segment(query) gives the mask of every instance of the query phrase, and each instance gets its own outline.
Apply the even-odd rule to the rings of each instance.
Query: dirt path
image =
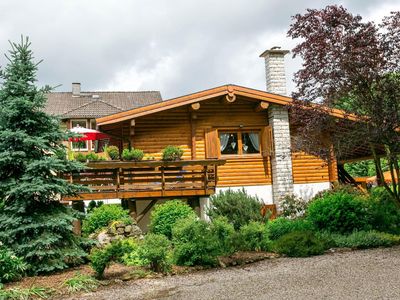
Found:
[[[268,260],[243,267],[209,270],[186,275],[172,276],[159,279],[147,279],[128,282],[104,288],[96,292],[73,297],[68,299],[86,299],[90,300],[115,299],[215,299],[221,300],[226,299],[370,299],[400,299],[400,247],[340,253],[308,258],[283,258]]]

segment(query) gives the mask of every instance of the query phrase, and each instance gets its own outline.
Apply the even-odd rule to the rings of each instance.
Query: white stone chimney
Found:
[[[266,80],[266,90],[271,93],[283,95],[287,96],[286,82],[285,67],[285,63],[284,59],[285,55],[291,51],[285,50],[281,50],[280,47],[275,46],[270,49],[263,52],[260,56],[265,59]]]
[[[286,106],[274,104],[269,106],[268,111],[268,122],[272,129],[273,133],[274,153],[271,158],[272,180],[273,201],[277,206],[280,211],[280,201],[287,195],[293,194],[294,187],[293,183],[292,166],[290,128],[288,110]],[[284,56],[290,52],[287,50],[281,50],[280,47],[275,47],[265,51],[259,56],[265,58],[266,78],[266,82],[267,92],[287,96]]]
[[[81,83],[72,83],[72,96],[77,97],[79,97],[81,93]]]

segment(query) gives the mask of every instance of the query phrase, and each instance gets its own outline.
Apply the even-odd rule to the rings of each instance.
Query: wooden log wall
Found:
[[[243,130],[254,128],[262,129],[261,127],[268,125],[267,111],[254,112],[257,103],[238,98],[233,104],[226,104],[221,100],[217,100],[201,103],[201,107],[196,114],[196,158],[201,159],[206,157],[205,140],[205,131],[209,128],[216,127],[238,129],[243,125]],[[269,158],[264,158],[260,155],[249,155],[241,157],[235,157],[227,158],[227,163],[218,168],[218,187],[256,185],[262,185],[271,184],[271,170]]]
[[[294,152],[292,156],[293,180],[295,184],[308,183],[329,182],[329,172],[328,163],[320,158],[303,152]]]
[[[161,159],[161,153],[163,148],[168,145],[180,146],[184,151],[183,159],[187,160],[194,159],[206,159],[206,151],[205,132],[211,128],[235,129],[240,130],[260,129],[268,124],[267,110],[257,111],[258,102],[250,101],[239,97],[233,102],[228,104],[223,101],[223,96],[214,99],[200,103],[200,108],[193,109],[190,105],[137,118],[134,123],[134,134],[130,137],[132,146],[143,150],[148,155],[152,156],[156,159]],[[270,157],[263,157],[259,155],[250,155],[239,157],[221,157],[227,160],[226,164],[218,168],[218,187],[257,185],[267,185],[272,183]],[[329,168],[329,164],[320,158],[299,151],[295,151],[292,158],[293,166],[293,177],[294,183],[309,183],[328,182],[331,178],[335,178],[334,167]],[[106,125],[101,129],[120,136],[121,130],[121,124]],[[124,134],[128,131],[128,127],[131,121],[127,121],[123,123]]]

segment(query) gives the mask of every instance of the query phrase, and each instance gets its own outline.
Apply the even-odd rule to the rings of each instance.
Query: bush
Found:
[[[87,213],[91,213],[94,209],[99,207],[105,204],[104,203],[103,201],[99,201],[91,200],[88,205],[87,209]]]
[[[125,221],[123,222],[131,221],[128,211],[123,209],[120,205],[111,204],[113,205],[103,205],[94,209],[91,213],[87,215],[87,218],[83,222],[82,231],[87,235],[96,232],[97,230],[107,226],[113,221]]]
[[[369,221],[369,214],[367,208],[367,201],[359,196],[344,191],[340,191],[335,193],[325,193],[322,198],[317,199],[312,202],[308,208],[307,213],[307,219],[313,223],[318,230],[325,230],[334,233],[350,233],[355,230],[365,230],[370,228]]]
[[[112,161],[113,160],[118,160],[120,157],[119,152],[119,148],[116,146],[107,146],[105,149],[105,151]]]
[[[121,259],[122,263],[128,266],[144,266],[149,263],[141,258],[138,253],[139,248],[141,244],[141,242],[135,239],[125,239],[124,238],[123,243],[127,243],[130,251],[125,253],[124,254]]]
[[[86,163],[87,159],[86,160],[86,155],[80,152],[76,152],[75,154],[74,152],[74,159],[80,162]]]
[[[325,250],[329,248],[329,246],[327,242],[310,231],[294,231],[283,236],[276,241],[275,240],[274,247],[275,251],[281,254],[284,254],[290,257],[304,257],[323,254]]]
[[[80,162],[86,163],[88,161],[104,161],[105,159],[105,158],[100,156],[93,152],[90,152],[86,154],[84,154],[80,152],[76,152],[75,154],[74,152],[74,159]]]
[[[180,160],[183,154],[183,150],[179,147],[175,146],[168,146],[164,148],[162,152],[162,160],[167,161],[173,161]]]
[[[142,150],[138,149],[124,149],[122,153],[122,159],[128,161],[140,161],[142,160],[144,156],[144,152]]]
[[[281,212],[281,216],[292,219],[302,217],[304,217],[306,210],[308,206],[308,202],[301,198],[294,195],[286,195],[282,200],[280,204]]]
[[[272,240],[276,240],[283,236],[284,235],[294,231],[313,231],[314,227],[313,227],[312,223],[307,220],[303,219],[295,219],[293,220],[280,217],[276,219],[269,222],[268,222],[267,226],[269,234],[269,238]]]
[[[268,232],[265,224],[253,221],[241,227],[239,231],[236,235],[235,242],[237,249],[247,251],[266,251],[270,249],[270,241],[268,237]]]
[[[220,216],[226,217],[234,226],[235,230],[239,230],[243,226],[252,221],[262,222],[266,220],[261,214],[262,203],[258,198],[248,195],[244,189],[236,191],[229,189],[225,191],[221,191],[217,194],[211,197],[211,208],[209,209],[208,214],[212,220]]]
[[[27,266],[23,259],[18,257],[11,251],[1,246],[0,242],[0,284],[20,279],[24,274],[27,268]]]
[[[387,191],[383,188],[374,188],[371,193],[370,197],[369,206],[369,211],[371,215],[371,223],[372,228],[378,231],[391,233],[394,234],[400,234],[400,210],[397,206],[393,201]]]
[[[111,262],[123,262],[123,258],[126,254],[136,250],[135,243],[130,242],[129,239],[121,240],[115,241],[107,245],[103,248],[93,248],[89,257],[91,266],[96,273],[96,278],[103,278],[104,270],[109,266]]]
[[[171,269],[170,257],[169,256],[171,244],[167,237],[163,235],[148,233],[145,237],[138,249],[138,255],[143,261],[148,263],[152,271],[159,272],[168,273]]]
[[[93,152],[88,152],[90,153],[86,154],[86,160],[91,161],[103,161],[107,160],[103,157]]]
[[[348,235],[331,234],[331,237],[336,247],[342,247],[359,249],[363,249],[381,247],[388,247],[394,245],[399,244],[400,240],[400,236],[374,231],[356,231]]]
[[[219,247],[221,251],[221,255],[227,255],[231,254],[236,251],[234,243],[235,231],[233,225],[229,223],[227,217],[218,217],[211,222],[210,226],[211,234],[216,237],[219,243]]]
[[[191,207],[179,200],[172,200],[160,205],[156,205],[151,213],[150,232],[157,234],[162,234],[166,236],[171,240],[172,234],[172,229],[175,224],[178,220],[183,219],[190,217],[195,217],[195,214]]]
[[[220,244],[216,236],[212,232],[208,223],[204,221],[191,218],[178,221],[173,228],[173,234],[174,254],[173,252],[174,259],[177,265],[183,265],[188,266],[199,265],[214,266],[217,262],[217,256],[221,254],[224,251],[220,248]]]

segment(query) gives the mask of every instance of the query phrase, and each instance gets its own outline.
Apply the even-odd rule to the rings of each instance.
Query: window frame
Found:
[[[91,141],[84,141],[86,146],[85,148],[74,148],[73,145],[74,142],[71,141],[70,144],[70,149],[73,151],[79,152],[82,151],[89,151],[89,142]],[[71,130],[74,126],[73,127],[73,122],[80,122],[84,121],[86,125],[85,126],[84,128],[88,128],[88,120],[86,119],[70,119],[70,126]]]
[[[217,130],[218,144],[219,153],[219,157],[224,158],[261,158],[262,156],[261,133],[261,129],[260,127],[257,127],[253,128],[218,128]],[[220,148],[220,133],[236,133],[238,137],[238,154],[222,154]],[[260,144],[258,153],[249,153],[243,154],[243,148],[242,133],[251,133],[249,132],[254,132],[258,133],[259,143]]]

